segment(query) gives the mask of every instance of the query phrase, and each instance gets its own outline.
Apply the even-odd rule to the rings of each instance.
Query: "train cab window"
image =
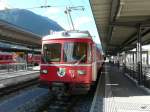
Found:
[[[45,44],[43,47],[44,57],[43,57],[46,62],[60,62],[61,58],[61,44],[57,43],[52,43],[54,44]]]
[[[68,43],[64,43],[64,61],[66,62],[85,63],[87,60],[87,48],[88,44],[87,43],[75,42],[66,42]]]

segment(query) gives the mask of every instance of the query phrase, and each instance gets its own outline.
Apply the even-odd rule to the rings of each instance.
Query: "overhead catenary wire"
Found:
[[[74,23],[72,22],[74,21],[70,19],[70,22],[69,21],[69,15],[70,17],[71,19],[71,16],[70,12],[73,10],[83,10],[85,9],[81,6],[74,6],[71,0],[67,0],[69,1],[71,6],[69,8],[68,6],[68,11],[67,20],[69,24],[69,28],[70,27],[70,23],[72,24]],[[46,0],[44,0],[44,4],[42,5],[37,6],[33,7],[21,8],[19,9],[28,9],[26,10],[30,9],[29,10],[40,8],[43,9],[55,7],[67,7],[64,5],[55,5],[57,6],[48,5],[48,1]],[[7,9],[6,12],[9,13],[9,9]],[[75,25],[71,25],[73,26],[73,29],[75,29],[74,26]]]
[[[44,6],[45,5],[46,7],[47,3],[47,0],[45,0]]]
[[[70,6],[73,6],[73,4],[71,0],[68,0],[70,4]]]
[[[94,18],[94,16],[92,12],[91,6],[89,4],[91,3],[86,4],[89,5],[90,9],[89,10],[91,11],[91,15],[90,13],[87,13],[87,11],[84,11],[85,15],[89,16],[90,17],[90,21],[94,22],[96,25]],[[88,3],[86,1],[86,0],[81,0],[82,4]],[[94,38],[92,39],[97,39],[95,37],[96,37],[95,35]],[[96,29],[97,31],[97,27],[95,25]],[[92,20],[92,18],[93,18],[93,19]],[[99,34],[98,35],[99,37]],[[101,41],[100,42],[101,44]]]
[[[42,5],[40,6],[33,7],[23,8],[24,9],[31,9],[42,8],[46,8],[59,7],[66,7],[66,5],[57,5],[59,6],[55,5],[57,6],[46,5]]]

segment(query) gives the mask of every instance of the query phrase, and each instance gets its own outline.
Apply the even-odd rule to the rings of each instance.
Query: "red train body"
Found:
[[[92,83],[96,81],[97,77],[97,73],[100,68],[102,67],[103,59],[102,55],[100,51],[101,50],[97,50],[96,45],[92,39],[92,38],[88,32],[70,31],[66,32],[61,32],[53,35],[49,35],[45,37],[43,37],[42,42],[42,53],[41,72],[40,77],[41,81],[47,84],[52,88],[58,85],[66,85],[69,90],[73,90],[75,88],[79,88],[81,87],[85,89],[85,90],[89,90]]]
[[[24,57],[27,63],[28,61],[28,64],[32,64],[36,65],[40,64],[41,60],[41,54],[31,54],[33,55],[29,54],[27,55],[29,56],[26,55],[22,52],[18,52],[14,53],[13,51],[13,53],[9,52],[0,52],[0,64],[4,64],[17,63],[17,61],[15,61],[15,58],[20,54],[24,55]]]
[[[41,54],[28,54],[28,58],[27,59],[29,64],[38,65],[41,63]]]
[[[5,53],[7,52],[4,53],[0,52],[0,64],[6,64],[13,63],[12,59],[13,61],[13,55],[10,53]]]

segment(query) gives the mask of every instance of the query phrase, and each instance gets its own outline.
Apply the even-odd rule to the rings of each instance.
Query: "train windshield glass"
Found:
[[[43,57],[46,62],[60,62],[61,58],[61,44],[59,43],[55,43],[51,44],[45,44],[43,47],[44,57]]]
[[[87,56],[87,48],[88,44],[87,43],[75,42],[66,42],[68,43],[64,43],[64,61],[67,62],[81,63],[85,63],[87,59],[86,60]]]

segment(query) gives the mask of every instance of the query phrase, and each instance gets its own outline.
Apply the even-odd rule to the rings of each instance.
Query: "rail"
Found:
[[[138,81],[138,76],[139,78],[138,74],[139,76],[137,66],[136,64],[128,64],[125,66],[120,66],[124,69],[124,73],[126,73],[135,80]],[[142,81],[144,86],[148,88],[150,88],[150,66],[148,65],[142,65]]]

